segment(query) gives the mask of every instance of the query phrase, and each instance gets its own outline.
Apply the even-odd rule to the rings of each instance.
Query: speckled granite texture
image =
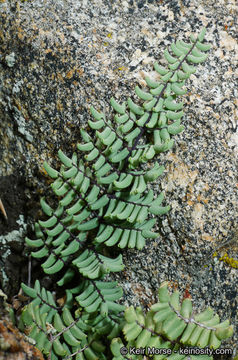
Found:
[[[212,257],[215,248],[228,240],[228,246],[219,250],[219,255],[227,251],[230,256],[237,259],[238,240],[237,231],[238,195],[237,162],[238,158],[237,89],[237,62],[238,58],[237,29],[238,6],[235,0],[160,0],[135,1],[83,0],[35,0],[22,3],[14,1],[1,0],[0,10],[2,27],[0,31],[1,48],[0,53],[0,138],[0,176],[5,177],[17,172],[24,177],[32,192],[46,193],[47,185],[43,177],[42,162],[47,159],[56,164],[56,154],[59,147],[71,154],[79,138],[79,129],[88,121],[90,104],[110,115],[109,100],[112,95],[121,101],[134,94],[133,90],[136,84],[145,85],[144,76],[153,73],[152,65],[155,60],[163,62],[163,50],[175,39],[188,39],[191,32],[198,33],[203,26],[207,26],[206,40],[213,46],[205,64],[199,65],[196,74],[192,75],[188,83],[188,94],[182,97],[185,104],[184,132],[176,136],[176,147],[159,158],[166,167],[166,172],[157,188],[164,188],[167,204],[171,204],[173,210],[162,220],[161,237],[148,243],[143,251],[124,251],[126,270],[121,274],[116,275],[124,289],[126,303],[149,305],[155,301],[157,288],[163,280],[171,280],[171,285],[190,292],[198,309],[210,304],[222,318],[230,318],[235,328],[235,335],[227,344],[236,351],[238,339],[237,309],[238,271]]]

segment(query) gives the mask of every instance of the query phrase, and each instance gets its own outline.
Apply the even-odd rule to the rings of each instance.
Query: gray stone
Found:
[[[143,251],[128,251],[123,254],[126,267],[125,273],[116,275],[125,290],[126,303],[149,305],[155,298],[155,290],[163,280],[168,280],[181,289],[189,289],[198,308],[210,304],[220,315],[222,319],[229,317],[235,326],[235,334],[228,344],[237,350],[238,338],[237,315],[237,270],[218,260],[225,250],[219,249],[217,258],[212,257],[216,247],[235,236],[236,241],[229,243],[228,251],[231,257],[237,258],[238,241],[234,234],[237,229],[237,148],[237,91],[235,79],[237,75],[236,2],[192,0],[135,2],[117,1],[36,0],[27,2],[9,1],[2,2],[0,6],[2,27],[0,34],[3,44],[1,52],[0,77],[2,84],[0,88],[0,151],[0,175],[5,177],[20,170],[33,193],[48,194],[48,189],[42,164],[45,159],[57,166],[57,152],[59,148],[71,155],[80,139],[80,128],[86,124],[90,116],[88,108],[92,105],[110,115],[109,99],[112,95],[121,102],[129,96],[134,96],[135,84],[145,85],[144,77],[148,74],[155,75],[151,66],[155,60],[163,62],[163,50],[175,39],[187,39],[192,32],[198,33],[202,26],[207,26],[206,38],[212,45],[208,60],[198,67],[196,75],[192,75],[188,83],[188,94],[182,97],[185,103],[184,132],[176,136],[176,146],[169,152],[160,156],[160,160],[167,168],[160,184],[155,184],[156,189],[164,188],[166,204],[171,204],[172,210],[162,221],[161,237],[148,243]]]

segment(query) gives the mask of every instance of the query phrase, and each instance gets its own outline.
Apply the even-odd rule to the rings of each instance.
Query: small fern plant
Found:
[[[199,314],[195,315],[192,306],[192,302],[189,296],[184,298],[180,304],[179,291],[175,291],[171,295],[168,290],[168,282],[161,283],[158,293],[159,297],[159,302],[151,306],[150,310],[144,315],[141,308],[134,309],[133,306],[126,309],[125,314],[126,323],[123,329],[124,338],[113,338],[111,344],[111,350],[114,356],[112,360],[122,360],[127,359],[134,360],[145,359],[164,360],[212,360],[213,349],[214,350],[220,347],[222,339],[226,339],[232,335],[233,329],[228,320],[221,322],[218,315],[214,313],[212,309],[208,308]]]
[[[205,32],[204,28],[198,37],[191,36],[191,44],[179,40],[171,46],[171,52],[165,49],[164,56],[168,63],[167,69],[155,62],[154,67],[159,76],[157,80],[146,77],[147,91],[138,87],[134,90],[139,99],[138,105],[130,98],[122,104],[117,103],[115,99],[110,99],[114,114],[113,119],[107,119],[104,114],[91,107],[93,119],[88,120],[90,131],[80,130],[83,142],[77,145],[77,151],[70,157],[59,150],[58,155],[62,164],[59,170],[52,168],[48,163],[44,163],[45,170],[53,180],[51,187],[58,200],[58,205],[55,209],[42,197],[41,206],[46,218],[35,223],[35,239],[25,238],[26,245],[32,249],[31,256],[41,260],[44,273],[53,276],[63,301],[59,307],[54,293],[42,287],[39,281],[35,282],[34,289],[22,283],[22,289],[32,300],[23,310],[19,327],[26,330],[29,337],[35,341],[37,347],[51,360],[68,359],[73,357],[77,360],[110,359],[108,343],[120,334],[125,322],[137,321],[137,316],[143,325],[144,318],[139,311],[127,310],[123,318],[124,306],[117,303],[123,293],[117,282],[108,280],[109,272],[120,272],[124,267],[121,254],[113,258],[108,255],[110,247],[143,249],[146,240],[159,236],[153,230],[157,216],[165,214],[169,211],[169,206],[161,206],[164,196],[162,192],[156,197],[149,183],[155,181],[164,172],[164,167],[154,160],[159,153],[169,150],[175,141],[171,138],[182,131],[181,119],[183,115],[183,103],[176,101],[177,97],[186,93],[184,83],[196,69],[193,65],[205,61],[210,45],[203,43]],[[182,336],[169,327],[167,332],[159,325],[157,315],[152,319],[152,313],[158,308],[162,313],[170,311],[172,305],[175,324],[181,320],[176,304],[167,302],[160,307],[155,305],[145,318],[146,324],[148,320],[156,330],[155,334],[164,333],[162,339]],[[135,337],[128,337],[128,325],[124,330],[127,340],[137,341]],[[112,353],[119,351],[114,349],[119,340],[113,340]],[[143,331],[143,345],[150,334]],[[213,341],[207,340],[206,345],[215,346]],[[179,326],[185,328],[186,320]],[[189,315],[186,309],[184,316]],[[191,325],[196,325],[191,319]]]

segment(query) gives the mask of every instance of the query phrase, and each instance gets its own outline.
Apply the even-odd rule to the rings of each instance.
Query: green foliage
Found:
[[[122,318],[117,315],[125,308],[123,306],[112,302],[122,296],[122,289],[117,287],[115,282],[108,282],[96,281],[89,284],[83,282],[75,288],[66,291],[66,301],[63,307],[57,306],[51,292],[41,288],[39,281],[37,280],[33,289],[23,284],[22,285],[25,294],[33,298],[32,302],[24,308],[19,326],[22,329],[27,326],[27,332],[29,337],[35,340],[37,347],[52,360],[65,358],[74,356],[78,360],[86,360],[106,359],[104,354],[105,348],[105,344],[101,341],[104,337],[110,340],[120,332],[123,324]],[[81,295],[75,296],[81,292]]]
[[[130,359],[144,359],[144,355],[150,356],[149,359],[160,360],[164,359],[173,360],[185,360],[189,359],[198,360],[212,360],[212,349],[218,349],[222,340],[231,336],[233,332],[233,328],[229,325],[229,321],[220,322],[219,316],[214,314],[212,309],[208,308],[199,314],[195,315],[193,311],[191,299],[185,297],[180,304],[179,292],[175,291],[170,295],[168,288],[168,283],[164,282],[160,287],[158,292],[159,298],[159,302],[151,306],[150,310],[145,315],[140,307],[135,310],[132,306],[126,309],[125,314],[126,323],[123,328],[126,344],[119,338],[114,338],[111,343],[111,350],[114,356],[112,360],[121,360],[128,359],[121,354],[121,348],[130,355]],[[198,350],[194,355],[189,355],[189,351],[194,351],[195,348],[200,348],[200,354]],[[142,353],[135,353],[135,349],[143,349]],[[156,354],[156,349],[161,352]]]
[[[139,100],[138,104],[130,98],[121,105],[112,97],[111,104],[115,114],[111,120],[91,106],[92,120],[87,120],[91,131],[80,130],[83,142],[77,145],[77,151],[69,157],[59,149],[58,155],[62,165],[59,170],[53,169],[48,163],[44,163],[45,170],[53,180],[51,187],[58,200],[58,204],[55,209],[42,197],[41,206],[46,218],[35,223],[35,240],[26,238],[26,245],[32,249],[32,257],[41,259],[43,272],[57,279],[57,286],[64,295],[62,305],[57,307],[53,293],[44,289],[37,280],[33,289],[22,283],[23,291],[33,299],[25,308],[22,314],[20,324],[21,328],[27,327],[29,336],[36,341],[36,346],[51,360],[73,357],[78,360],[108,359],[108,342],[119,335],[125,321],[122,315],[124,307],[116,302],[122,297],[122,289],[117,286],[117,282],[106,281],[104,277],[112,272],[120,272],[124,267],[121,254],[113,258],[109,255],[110,247],[143,249],[147,239],[156,238],[157,234],[153,230],[156,220],[155,215],[165,215],[169,210],[169,206],[162,206],[164,196],[161,192],[156,198],[149,183],[157,180],[164,170],[155,160],[157,154],[169,150],[175,141],[171,138],[182,131],[181,118],[183,114],[183,103],[176,101],[177,97],[186,93],[184,83],[195,70],[192,64],[200,63],[207,58],[205,53],[211,46],[202,43],[205,30],[197,38],[191,37],[191,45],[179,40],[171,46],[171,54],[166,49],[164,56],[168,63],[167,69],[155,62],[154,67],[159,76],[159,81],[146,77],[147,90],[136,87],[135,91]],[[176,304],[173,296],[166,295],[161,312],[158,304],[154,305],[146,317],[138,310],[126,310],[126,324],[123,331],[127,340],[141,346],[154,338],[154,330],[163,332],[163,338],[158,338],[162,345],[169,344],[187,331],[189,325],[199,327],[196,322],[184,320],[188,315],[183,301],[180,317],[178,298]],[[116,339],[112,344],[112,353],[117,357],[120,340]],[[170,322],[162,322],[161,314],[165,314],[179,328],[175,331]],[[145,324],[145,328],[138,325]]]

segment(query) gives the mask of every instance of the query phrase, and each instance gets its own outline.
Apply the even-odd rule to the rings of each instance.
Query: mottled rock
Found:
[[[223,318],[230,317],[236,327],[235,335],[229,344],[236,349],[238,340],[237,315],[237,270],[211,256],[217,247],[228,241],[228,250],[231,257],[237,257],[237,240],[229,243],[237,228],[238,192],[237,173],[237,90],[236,86],[237,66],[236,18],[237,8],[235,0],[225,1],[185,0],[169,1],[113,1],[37,0],[22,3],[15,1],[4,1],[0,4],[2,27],[0,38],[2,42],[0,58],[0,76],[2,83],[0,90],[0,135],[2,139],[0,146],[0,176],[8,176],[16,172],[25,178],[27,188],[36,200],[39,193],[46,194],[47,190],[42,164],[45,159],[56,165],[56,154],[59,147],[71,155],[79,138],[79,129],[86,124],[91,104],[110,115],[109,100],[112,95],[121,101],[133,95],[134,84],[138,83],[143,86],[145,74],[153,73],[152,65],[155,60],[161,61],[163,50],[176,38],[187,39],[192,31],[198,33],[202,26],[207,26],[206,38],[212,45],[208,60],[198,67],[197,75],[192,75],[188,84],[188,94],[182,98],[185,103],[184,132],[176,136],[176,146],[168,153],[161,155],[160,160],[167,168],[160,184],[155,185],[156,189],[164,188],[167,204],[171,204],[172,210],[162,221],[161,238],[151,241],[142,252],[132,251],[125,252],[126,272],[117,276],[125,290],[126,302],[150,304],[154,291],[162,280],[169,280],[183,289],[189,288],[196,305],[200,307],[209,303]],[[27,208],[27,213],[36,208],[34,200]]]

